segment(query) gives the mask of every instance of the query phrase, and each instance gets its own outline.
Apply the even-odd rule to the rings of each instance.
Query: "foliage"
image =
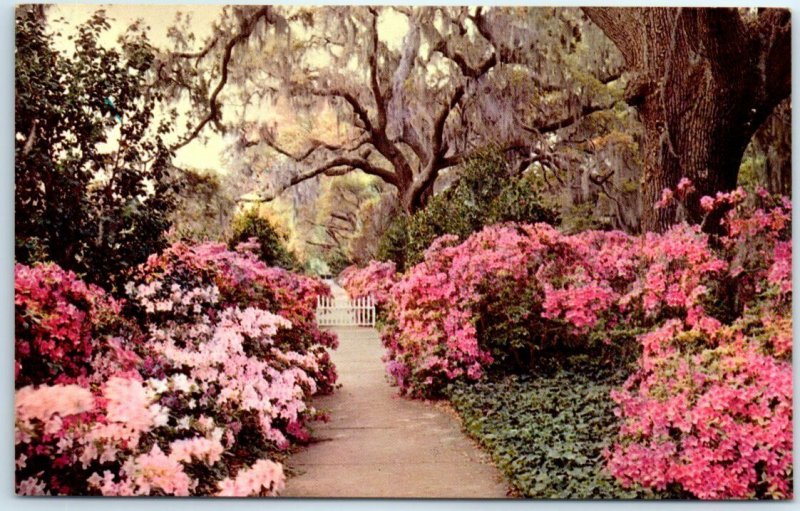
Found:
[[[249,210],[234,219],[231,236],[228,243],[231,250],[235,249],[238,244],[254,241],[259,244],[258,258],[269,266],[275,266],[290,269],[299,269],[299,263],[295,255],[286,248],[285,241],[268,219],[262,217],[255,211]]]
[[[385,319],[386,307],[389,300],[391,288],[397,280],[396,268],[394,262],[383,262],[373,261],[363,268],[352,266],[348,267],[339,275],[338,280],[351,298],[355,299],[369,296],[373,298],[379,320]]]
[[[198,135],[203,128],[240,136],[232,148],[255,169],[267,154],[285,156],[289,172],[281,176],[273,170],[270,190],[275,194],[308,180],[360,171],[385,181],[400,208],[412,212],[424,206],[442,177],[459,165],[474,148],[495,143],[511,161],[530,160],[534,151],[551,162],[548,172],[563,166],[559,153],[568,151],[578,159],[615,157],[615,151],[587,144],[584,134],[573,129],[589,124],[592,113],[611,109],[622,86],[616,82],[623,56],[578,9],[523,9],[512,7],[426,7],[358,6],[291,9],[271,6],[239,6],[225,9],[206,40],[199,46],[192,38],[192,23],[184,18],[171,32],[176,51],[167,55],[163,86],[177,97],[190,97]],[[222,120],[213,114],[224,105],[242,113]],[[263,116],[264,107],[287,109],[281,120]],[[335,129],[327,129],[331,111],[335,111]],[[223,59],[226,43],[236,50]]]
[[[411,269],[391,288],[387,326],[382,335],[388,350],[389,369],[403,390],[416,394],[436,394],[448,381],[458,378],[479,379],[491,364],[510,370],[528,370],[535,366],[538,354],[566,349],[589,349],[612,359],[619,359],[619,351],[629,348],[623,339],[607,344],[604,338],[584,337],[585,330],[598,324],[607,325],[593,312],[609,305],[613,296],[623,296],[626,273],[631,273],[621,256],[633,257],[637,247],[622,233],[589,232],[571,236],[564,235],[546,224],[503,224],[487,227],[459,244],[454,236],[442,236],[426,252],[424,261]],[[576,298],[570,304],[572,311],[563,319],[556,310],[565,287]],[[584,277],[587,271],[603,271],[602,282],[592,282]],[[608,266],[608,260],[617,260],[618,266]]]
[[[527,223],[544,222],[556,225],[559,217],[555,211],[545,206],[537,190],[537,186],[529,173],[522,176],[505,180],[502,189],[498,195],[492,199],[488,206],[487,218],[483,223],[487,225],[506,222],[514,222]]]
[[[134,25],[120,41],[120,49],[105,49],[97,41],[109,28],[109,22],[100,10],[78,29],[74,54],[69,55],[56,51],[52,33],[47,30],[36,9],[22,9],[17,14],[15,103],[16,119],[15,173],[16,197],[15,209],[16,261],[24,263],[49,260],[85,276],[91,282],[115,284],[120,274],[144,260],[149,254],[164,247],[172,200],[166,176],[170,154],[162,139],[170,130],[171,121],[167,115],[159,125],[155,120],[155,107],[161,95],[148,89],[148,70],[154,57],[142,26]]]
[[[644,349],[639,369],[613,397],[618,404],[622,425],[619,442],[607,454],[612,472],[626,485],[639,484],[659,489],[676,484],[699,498],[792,498],[792,354],[790,211],[789,200],[778,201],[762,190],[760,198],[766,208],[741,205],[745,197],[743,190],[701,199],[703,209],[710,215],[718,207],[730,208],[724,221],[728,232],[719,240],[731,263],[726,280],[734,283],[741,315],[726,326],[710,316],[702,308],[686,318],[674,318],[639,338]]]
[[[331,275],[337,275],[344,271],[351,266],[349,258],[341,251],[334,250],[327,254],[326,260],[328,272]]]
[[[407,246],[409,248],[409,216],[400,214],[390,223],[379,239],[376,257],[378,261],[394,262],[398,270],[403,271],[408,267],[412,266],[408,260]]]
[[[528,498],[591,499],[608,499],[654,497],[651,492],[627,490],[619,485],[605,467],[603,452],[610,444],[618,428],[613,402],[609,397],[609,391],[620,382],[619,376],[594,373],[588,376],[585,368],[559,371],[551,375],[522,375],[471,384],[455,383],[448,388],[447,396],[462,419],[464,429],[487,449],[498,468],[503,471],[519,494]]]
[[[279,330],[274,336],[274,343],[281,349],[313,353],[317,360],[316,379],[321,393],[331,392],[337,376],[325,348],[334,348],[338,345],[335,335],[321,330],[316,325],[315,309],[317,297],[330,295],[330,289],[318,280],[276,267],[268,267],[248,250],[234,252],[227,250],[223,244],[208,243],[193,245],[176,243],[157,257],[153,256],[138,270],[134,282],[154,288],[148,295],[149,306],[136,308],[133,313],[147,324],[153,325],[161,317],[167,318],[177,313],[168,308],[159,315],[158,301],[164,307],[169,307],[170,300],[174,300],[174,286],[184,290],[192,300],[200,300],[199,310],[192,309],[190,316],[203,313],[203,296],[213,300],[205,308],[216,302],[218,293],[219,307],[254,307],[280,316],[291,322],[291,328]],[[127,285],[128,293],[141,293],[140,288]]]
[[[300,234],[304,237],[304,253],[311,258],[319,258],[327,263],[330,274],[336,275],[352,263],[364,264],[375,257],[379,237],[393,216],[394,206],[391,193],[387,191],[388,186],[375,177],[359,173],[350,173],[324,180],[320,183],[321,191],[314,202],[303,207],[296,205],[297,214],[301,219],[297,222],[303,226],[309,225],[313,227]]]
[[[453,235],[463,239],[487,225],[508,220],[533,223],[538,222],[556,223],[557,214],[543,206],[537,191],[528,178],[511,176],[504,160],[494,149],[488,149],[477,154],[467,162],[455,185],[431,198],[426,207],[407,217],[398,217],[383,236],[378,248],[378,259],[394,261],[400,272],[422,261],[424,252],[438,236]]]
[[[23,359],[18,368],[16,403],[16,438],[17,492],[21,494],[108,495],[274,495],[282,489],[285,477],[279,460],[292,443],[308,440],[307,421],[323,417],[307,404],[312,395],[331,391],[337,377],[326,349],[336,347],[336,338],[315,328],[313,306],[318,295],[330,292],[323,283],[276,268],[269,268],[252,253],[228,252],[223,245],[209,244],[191,246],[179,243],[141,265],[125,288],[131,300],[124,306],[54,265],[17,266],[17,324],[29,322],[37,327],[19,332],[16,351],[32,345],[58,363],[46,365],[49,373]],[[104,310],[136,320],[142,332],[128,325],[107,334],[91,321],[94,317],[105,328]],[[79,340],[77,353],[64,349]],[[90,306],[99,312],[95,317],[84,314]]]
[[[589,231],[567,236],[544,224],[507,224],[488,227],[459,244],[454,236],[442,236],[426,251],[424,261],[407,271],[390,289],[388,318],[382,336],[387,352],[387,369],[403,391],[415,396],[437,396],[450,381],[479,381],[489,369],[525,368],[535,373],[543,370],[542,361],[561,354],[584,353],[610,368],[641,352],[637,368],[621,390],[613,393],[622,425],[618,442],[607,451],[612,473],[627,486],[636,485],[704,498],[787,498],[791,493],[791,289],[790,202],[785,198],[772,197],[764,190],[746,203],[747,193],[740,189],[699,200],[709,219],[722,213],[725,234],[712,239],[697,226],[677,225],[662,234],[650,233],[636,237],[617,232]],[[692,197],[693,185],[684,178],[675,190],[664,190],[661,205]]]
[[[188,241],[199,242],[211,240],[224,240],[229,238],[232,219],[236,206],[236,201],[230,189],[229,177],[223,177],[212,171],[197,171],[190,169],[175,169],[172,178],[175,188],[176,205],[170,217],[172,228],[168,234],[171,241]]]

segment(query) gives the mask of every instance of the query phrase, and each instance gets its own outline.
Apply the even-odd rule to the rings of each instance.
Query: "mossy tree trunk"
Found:
[[[624,99],[637,108],[645,130],[641,188],[643,200],[642,228],[649,231],[662,231],[681,219],[675,206],[655,208],[664,188],[674,188],[683,176],[691,178],[696,190],[684,210],[690,222],[698,223],[704,218],[696,198],[736,188],[739,168],[745,150],[754,133],[779,103],[790,94],[790,18],[788,10],[764,9],[757,12],[745,12],[734,9],[652,8],[586,8],[586,13],[619,48],[624,57],[629,77]],[[718,222],[706,222],[706,227],[712,230],[718,227]]]

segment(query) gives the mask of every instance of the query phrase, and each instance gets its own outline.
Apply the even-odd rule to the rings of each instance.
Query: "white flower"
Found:
[[[169,390],[168,384],[166,379],[151,379],[147,382],[150,389],[156,394],[161,394]]]
[[[183,392],[191,392],[192,385],[188,378],[185,374],[177,374],[172,377],[172,383],[175,390]]]
[[[169,418],[169,410],[166,408],[158,404],[154,404],[149,407],[149,409],[153,415],[153,422],[155,427],[158,427],[167,425]]]

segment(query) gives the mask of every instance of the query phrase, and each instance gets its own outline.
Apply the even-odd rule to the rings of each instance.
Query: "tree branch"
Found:
[[[639,51],[641,47],[639,33],[642,21],[641,16],[637,16],[637,8],[601,7],[583,7],[582,9],[592,22],[596,24],[615,45],[621,52],[625,61],[629,68],[636,68],[641,60]]]
[[[415,128],[407,123],[403,123],[401,134],[388,141],[394,144],[404,144],[410,148],[417,157],[419,161],[423,166],[427,164],[429,157],[424,146],[419,138],[419,134]]]
[[[310,92],[313,95],[323,97],[339,97],[345,100],[351,107],[356,115],[363,125],[363,129],[370,133],[376,133],[366,109],[362,106],[354,95],[341,89],[332,88],[327,90],[321,90],[317,89]]]
[[[544,123],[537,126],[531,126],[521,123],[520,126],[527,131],[536,134],[542,134],[551,133],[573,125],[584,118],[596,112],[613,108],[613,105],[584,105],[579,112],[565,117],[561,119]]]
[[[387,118],[386,107],[380,86],[377,67],[378,65],[378,48],[379,42],[378,38],[377,25],[378,11],[373,7],[369,7],[369,11],[371,15],[370,32],[370,53],[368,59],[370,78],[370,86],[376,106],[378,117],[377,121],[378,129],[381,133],[385,133],[387,122]]]
[[[354,170],[360,170],[367,174],[378,177],[387,183],[396,186],[398,185],[397,176],[391,171],[374,165],[365,159],[361,158],[344,156],[338,156],[319,166],[296,175],[291,178],[288,183],[280,187],[270,196],[265,197],[263,201],[271,201],[281,193],[287,189],[300,183],[318,176],[323,175],[333,176],[338,175],[343,175]]]
[[[268,146],[280,154],[287,157],[296,162],[302,162],[308,158],[319,149],[326,149],[330,151],[335,151],[344,150],[349,152],[357,150],[369,142],[369,136],[363,135],[354,141],[352,145],[348,146],[344,144],[332,144],[311,138],[309,147],[297,154],[294,154],[277,144],[271,134],[267,134],[266,136],[262,136],[261,140]],[[254,141],[252,144],[258,143]]]
[[[266,20],[270,23],[275,23],[276,19],[270,6],[260,7],[250,18],[241,22],[239,33],[228,41],[224,49],[220,65],[221,73],[220,79],[209,99],[209,110],[206,116],[199,122],[191,133],[180,142],[171,148],[176,150],[186,145],[196,138],[209,122],[217,121],[220,115],[218,100],[219,95],[227,83],[229,73],[228,68],[232,55],[233,49],[238,45],[246,41],[262,18]]]
[[[219,43],[220,37],[217,35],[212,38],[206,45],[203,49],[197,52],[172,52],[171,55],[178,58],[195,59],[195,64],[208,55],[211,50]]]

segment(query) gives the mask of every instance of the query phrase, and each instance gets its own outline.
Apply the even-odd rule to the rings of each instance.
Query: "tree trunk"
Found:
[[[698,224],[704,218],[698,202],[700,197],[734,189],[737,184],[739,167],[746,147],[754,132],[753,123],[749,118],[752,107],[748,97],[747,83],[742,81],[721,83],[703,68],[695,69],[687,62],[674,62],[676,78],[672,83],[671,93],[665,94],[661,91],[649,95],[640,106],[639,113],[645,132],[641,192],[643,197],[642,230],[662,232],[677,221],[685,220]],[[665,188],[674,189],[682,177],[690,178],[696,191],[689,196],[683,209],[688,217],[680,218],[674,204],[661,208],[655,207]]]
[[[762,11],[755,19],[745,21],[736,9],[650,8],[585,8],[586,13],[620,49],[630,73],[624,97],[630,105],[636,107],[645,129],[643,156],[644,167],[641,181],[643,230],[660,232],[681,219],[675,204],[658,210],[656,206],[664,188],[674,188],[683,176],[692,180],[696,191],[688,198],[686,212],[689,222],[698,223],[704,218],[699,206],[699,197],[733,189],[737,184],[739,168],[745,148],[756,130],[780,101],[790,94],[790,24],[788,11],[773,9]]]

